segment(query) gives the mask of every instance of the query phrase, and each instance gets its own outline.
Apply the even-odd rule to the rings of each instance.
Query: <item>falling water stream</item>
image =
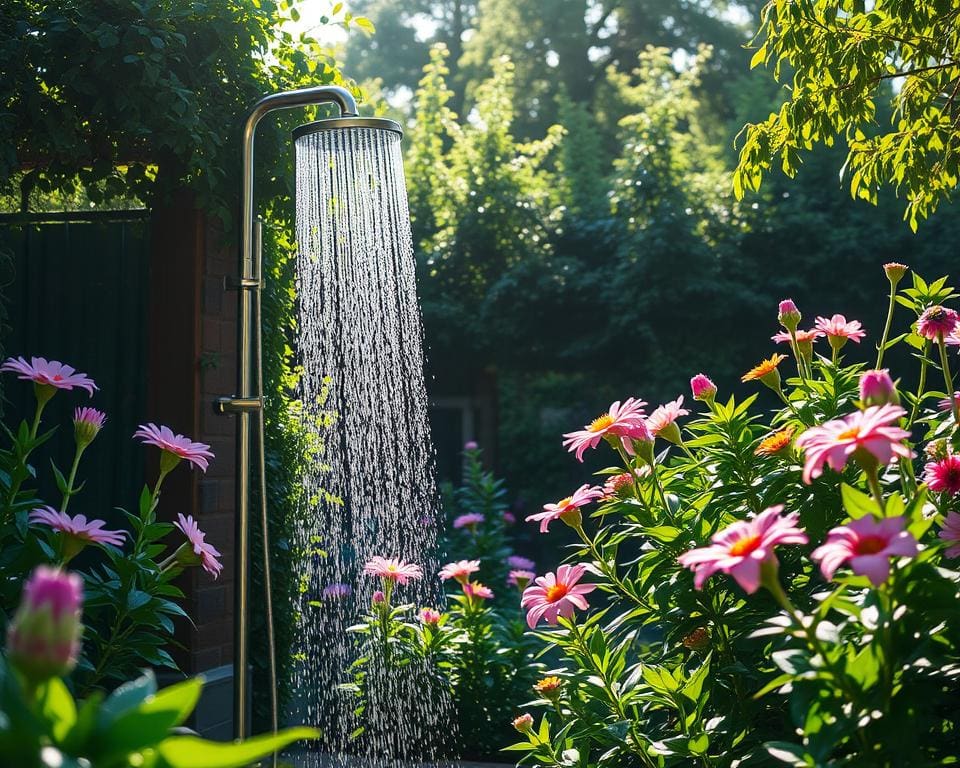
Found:
[[[366,681],[371,700],[364,718],[374,726],[356,740],[349,737],[358,725],[355,697],[338,689],[356,655],[356,636],[346,630],[368,606],[377,584],[361,570],[370,556],[397,557],[423,566],[425,580],[398,588],[396,602],[434,603],[437,599],[436,527],[438,504],[423,371],[423,337],[415,283],[414,258],[398,133],[372,128],[351,128],[308,133],[296,139],[299,355],[304,415],[321,444],[302,477],[307,507],[297,546],[308,555],[300,562],[302,597],[294,607],[298,622],[298,666],[293,688],[301,719],[324,728],[323,747],[301,758],[302,766],[353,765],[347,755],[359,756],[361,765],[375,767],[436,758],[435,747],[451,729],[451,705],[447,696],[427,694],[420,671],[386,672],[373,663]],[[351,585],[352,598],[322,600],[323,587],[339,583]]]

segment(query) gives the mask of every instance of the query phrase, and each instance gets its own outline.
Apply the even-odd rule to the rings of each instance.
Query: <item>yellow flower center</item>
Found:
[[[608,413],[606,413],[592,421],[587,429],[591,432],[599,432],[607,428],[613,424],[614,420],[612,416]]]
[[[557,508],[564,509],[569,506],[572,501],[572,497],[567,497],[557,502]]]
[[[552,603],[558,601],[568,594],[569,590],[568,585],[560,583],[547,588],[545,596],[547,602]]]
[[[854,439],[859,436],[859,427],[854,426],[838,434],[837,437],[838,440],[843,440]]]
[[[758,534],[743,538],[737,541],[732,544],[729,549],[730,556],[744,556],[754,551],[759,546],[761,538]]]

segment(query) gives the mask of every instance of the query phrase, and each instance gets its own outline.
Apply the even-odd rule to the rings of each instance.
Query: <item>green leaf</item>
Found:
[[[320,732],[313,728],[300,727],[280,732],[275,736],[271,735],[259,736],[240,743],[220,743],[209,741],[196,737],[171,737],[160,743],[157,750],[162,766],[173,768],[244,768],[254,761],[278,751],[298,740],[315,739],[320,737]]]
[[[157,689],[155,675],[148,669],[141,677],[120,686],[107,698],[100,710],[98,721],[98,730],[105,730],[122,714],[137,707],[148,697],[156,693]]]
[[[852,519],[857,519],[865,516],[869,514],[875,514],[882,511],[872,497],[843,482],[841,485],[841,497],[844,508]]]
[[[57,744],[61,743],[66,737],[77,721],[77,709],[73,698],[63,681],[58,678],[52,678],[44,684],[39,692],[41,716],[50,724],[52,734]]]
[[[101,735],[102,741],[107,745],[106,754],[113,757],[118,757],[156,745],[169,735],[170,729],[183,723],[193,710],[199,698],[203,683],[201,679],[195,678],[169,687],[147,699],[135,709],[126,711],[114,719],[108,730]]]

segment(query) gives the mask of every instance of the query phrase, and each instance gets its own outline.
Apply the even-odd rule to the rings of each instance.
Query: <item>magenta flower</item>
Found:
[[[521,599],[521,606],[527,609],[527,623],[531,629],[535,628],[542,617],[550,624],[556,624],[559,617],[572,618],[576,609],[586,610],[590,607],[584,596],[596,589],[596,584],[578,584],[587,567],[582,564],[576,565],[560,565],[555,573],[549,573],[536,579],[535,584],[526,588]]]
[[[945,411],[953,410],[954,404],[960,406],[960,391],[955,391],[953,394],[953,398],[944,398],[939,401],[938,404],[939,409]]]
[[[950,511],[943,522],[942,528],[938,535],[943,540],[953,545],[944,552],[946,557],[954,558],[960,556],[960,513]]]
[[[602,439],[619,440],[623,447],[629,454],[634,455],[633,439],[651,443],[653,439],[645,422],[644,401],[633,398],[629,398],[622,403],[618,401],[612,403],[608,411],[580,430],[564,434],[563,446],[571,452],[575,451],[577,460],[582,462],[584,453],[588,448],[594,449]]]
[[[471,574],[480,570],[480,560],[462,560],[456,562],[450,563],[442,567],[438,575],[443,580],[454,579],[462,584],[467,582]]]
[[[375,605],[380,605],[386,603],[386,596],[384,592],[380,590],[376,590],[372,596],[372,603]]]
[[[860,322],[855,320],[847,321],[844,315],[834,314],[831,318],[817,317],[814,327],[826,335],[831,346],[835,351],[842,348],[849,339],[857,343],[867,334],[862,329]]]
[[[528,558],[518,555],[512,555],[507,557],[506,562],[509,567],[514,569],[531,570],[535,570],[536,566],[535,562]]]
[[[321,595],[322,599],[326,601],[335,601],[347,599],[353,595],[353,589],[349,584],[343,583],[333,583],[323,588]]]
[[[442,614],[434,609],[429,607],[423,607],[419,613],[419,620],[424,624],[432,626],[436,626],[440,621],[442,617]]]
[[[796,331],[802,317],[801,313],[792,299],[786,299],[779,302],[778,313],[778,320],[785,329]]]
[[[83,583],[78,575],[45,566],[37,566],[24,586],[21,604],[8,629],[7,654],[13,665],[32,682],[37,683],[69,673],[76,664],[80,644]]]
[[[536,578],[536,574],[533,570],[519,569],[514,569],[509,572],[507,582],[508,585],[517,587],[522,590],[532,581]]]
[[[862,411],[857,411],[842,419],[828,421],[821,426],[808,429],[796,439],[796,446],[806,452],[803,481],[808,484],[821,475],[825,463],[836,471],[842,470],[849,458],[869,461],[871,457],[884,466],[896,456],[912,458],[914,454],[901,442],[911,434],[895,424],[906,412],[898,406],[888,404],[881,406],[871,406]]]
[[[690,383],[693,400],[711,403],[713,403],[718,390],[713,381],[703,373],[700,373],[691,378]]]
[[[48,361],[41,357],[32,357],[29,364],[23,357],[14,358],[10,357],[0,367],[0,371],[15,372],[20,380],[31,381],[42,386],[49,386],[57,389],[70,390],[76,387],[85,389],[90,397],[98,388],[94,381],[85,374],[76,372],[74,368],[55,360]]]
[[[471,599],[488,600],[493,598],[494,594],[492,590],[486,586],[478,582],[464,582],[462,586],[463,591],[466,596]]]
[[[763,565],[768,564],[776,567],[778,563],[774,550],[776,546],[783,544],[805,544],[808,540],[806,533],[796,526],[800,518],[797,512],[781,517],[782,505],[776,505],[765,510],[753,519],[735,522],[712,537],[711,545],[686,552],[678,557],[678,563],[693,570],[695,586],[699,591],[710,576],[719,571],[730,574],[748,594],[753,594],[761,586]]]
[[[505,524],[512,525],[516,524],[517,520],[515,516],[512,512],[508,511],[503,511],[502,518]]]
[[[891,557],[914,557],[918,551],[917,540],[906,529],[906,519],[901,516],[877,520],[867,515],[830,531],[825,543],[813,551],[810,558],[819,563],[824,577],[830,581],[841,564],[849,563],[854,573],[866,576],[875,587],[889,579]]]
[[[477,442],[473,440],[468,440],[464,445],[464,451],[474,451],[478,450],[479,446]]]
[[[186,565],[195,565],[199,564],[211,575],[216,579],[224,567],[218,558],[222,555],[215,547],[205,541],[205,533],[199,527],[192,515],[184,517],[183,513],[178,513],[178,520],[173,523],[186,537],[188,541],[188,551],[181,551],[179,561]]]
[[[890,403],[896,405],[900,403],[894,383],[887,369],[865,371],[861,376],[859,382],[859,393],[861,402],[866,406],[884,405]]]
[[[683,395],[676,400],[657,407],[649,417],[646,422],[650,431],[655,437],[659,437],[675,444],[681,444],[681,436],[676,421],[679,417],[688,415],[689,411],[682,407],[683,401]]]
[[[485,516],[481,513],[466,513],[455,518],[452,526],[456,529],[468,528],[471,532],[475,532],[477,527],[485,522]]]
[[[949,337],[956,328],[960,319],[956,311],[939,305],[935,305],[926,309],[921,315],[917,323],[917,333],[921,336],[930,340],[935,341]]]
[[[106,421],[106,414],[96,408],[88,407],[76,407],[73,419],[75,440],[78,446],[86,447],[94,440]]]
[[[924,468],[923,481],[931,491],[938,493],[945,493],[951,495],[957,495],[960,491],[960,456],[949,454],[940,460],[927,463]]]
[[[60,512],[47,505],[33,509],[29,514],[28,519],[29,523],[46,525],[64,536],[63,553],[64,560],[70,560],[89,543],[118,546],[123,546],[127,533],[122,530],[106,530],[104,520],[94,519],[88,521],[83,514],[72,517],[67,512]]]
[[[572,527],[578,527],[582,520],[579,508],[588,504],[602,497],[604,492],[598,487],[584,484],[571,495],[555,503],[549,503],[543,506],[543,511],[527,516],[525,521],[540,521],[540,533],[546,533],[549,529],[549,523],[557,519],[561,519]]]
[[[185,459],[205,472],[208,467],[208,460],[214,458],[209,445],[194,441],[184,435],[176,434],[167,426],[158,426],[152,423],[140,426],[133,436],[140,439],[145,444],[156,446],[166,454],[178,460]]]
[[[423,572],[419,565],[407,563],[401,560],[393,558],[384,558],[380,556],[374,556],[364,565],[363,574],[378,577],[386,581],[391,581],[404,586],[411,580],[417,580],[423,578]]]

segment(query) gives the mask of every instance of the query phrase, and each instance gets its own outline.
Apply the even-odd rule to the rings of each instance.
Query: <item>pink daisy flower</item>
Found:
[[[960,456],[950,454],[940,460],[927,463],[924,468],[923,481],[931,491],[938,493],[945,493],[952,495],[960,494]]]
[[[465,595],[469,598],[474,598],[482,600],[488,600],[494,597],[493,591],[488,587],[478,582],[467,582],[462,584],[462,588]]]
[[[583,454],[588,448],[593,449],[605,438],[619,439],[624,449],[630,454],[634,454],[632,439],[648,442],[653,439],[645,422],[644,401],[633,398],[629,398],[623,402],[617,401],[612,403],[608,411],[580,430],[564,434],[563,446],[575,453],[578,461],[583,461]]]
[[[682,407],[684,397],[680,396],[674,401],[658,406],[648,418],[646,422],[651,433],[656,437],[660,437],[676,443],[680,437],[679,429],[675,423],[679,417],[688,415],[689,411]]]
[[[942,524],[942,528],[938,535],[943,540],[952,544],[944,553],[946,557],[954,558],[960,556],[960,513],[950,511]]]
[[[808,540],[806,533],[796,526],[800,518],[797,512],[781,517],[782,505],[776,505],[765,510],[753,519],[735,522],[712,537],[710,546],[690,550],[678,557],[678,563],[694,571],[694,583],[697,590],[701,589],[708,578],[718,571],[730,574],[748,594],[753,594],[761,586],[762,566],[766,563],[777,564],[774,548],[782,544],[805,544]]]
[[[403,585],[407,584],[411,580],[417,580],[423,578],[423,572],[419,565],[407,563],[401,560],[393,558],[384,558],[380,556],[373,556],[364,566],[363,573]]]
[[[456,529],[468,528],[473,532],[475,532],[477,526],[485,522],[485,516],[481,513],[466,513],[455,518],[453,522],[453,527]]]
[[[565,518],[579,523],[579,514],[578,509],[602,497],[604,492],[598,487],[584,484],[571,495],[555,503],[549,503],[543,506],[543,511],[526,517],[526,521],[540,521],[540,533],[548,532],[550,521],[570,516]]]
[[[528,584],[536,578],[536,574],[534,571],[522,569],[514,569],[509,572],[507,581],[508,585],[517,587],[524,590]]]
[[[938,405],[940,410],[947,411],[953,410],[954,404],[960,405],[960,391],[955,391],[953,394],[953,398],[944,398],[939,401]]]
[[[691,378],[690,383],[693,400],[712,403],[717,393],[717,388],[714,382],[703,373],[699,373]]]
[[[833,347],[840,348],[848,339],[858,343],[866,334],[862,327],[860,322],[855,320],[847,321],[843,314],[835,314],[830,318],[816,317],[815,329],[824,333]]]
[[[518,555],[512,555],[507,557],[506,561],[508,566],[513,569],[530,570],[535,570],[536,566],[535,562],[528,558]]]
[[[70,390],[76,387],[85,389],[90,397],[98,388],[94,381],[85,374],[76,372],[74,368],[70,366],[55,360],[48,361],[41,357],[32,357],[29,363],[22,357],[15,358],[10,357],[0,367],[0,371],[15,372],[19,379],[45,386],[51,386],[57,389]]]
[[[957,327],[960,317],[954,310],[939,305],[935,305],[926,309],[919,318],[917,324],[917,334],[932,341],[937,341],[941,338],[945,339],[951,335]]]
[[[836,471],[842,470],[848,459],[860,452],[870,454],[882,465],[886,465],[896,456],[912,458],[914,454],[902,441],[910,436],[909,432],[895,425],[906,413],[900,406],[888,405],[874,406],[852,413],[843,419],[831,420],[818,427],[809,428],[796,439],[796,446],[806,452],[803,481],[808,484],[821,475],[825,463]]]
[[[465,583],[471,574],[480,570],[480,560],[462,560],[456,562],[450,563],[442,567],[438,575],[443,580],[454,579],[461,583]]]
[[[72,517],[67,512],[60,512],[47,505],[33,509],[29,514],[28,519],[30,523],[47,525],[54,530],[73,539],[82,546],[87,543],[107,544],[119,547],[123,545],[127,534],[122,530],[108,530],[104,528],[106,523],[102,520],[94,519],[88,521],[83,514]]]
[[[521,600],[521,606],[527,610],[527,623],[532,630],[543,618],[550,624],[556,624],[559,617],[572,618],[576,609],[586,610],[590,607],[584,596],[596,589],[596,584],[578,584],[587,567],[581,563],[577,565],[560,565],[555,573],[548,573],[544,576],[536,578],[535,583],[524,590]]]
[[[140,426],[133,436],[140,439],[145,444],[156,446],[165,452],[180,459],[185,459],[205,472],[208,467],[208,460],[214,458],[209,445],[194,441],[180,434],[175,434],[168,426],[158,426],[152,423]]]
[[[353,590],[351,586],[345,583],[332,583],[323,589],[321,595],[323,600],[328,601],[344,600],[352,596]]]
[[[442,617],[442,614],[434,609],[429,607],[423,607],[419,613],[419,620],[424,624],[432,626],[436,626]]]
[[[914,557],[918,551],[917,540],[906,530],[906,519],[901,516],[879,520],[867,515],[830,531],[825,543],[811,553],[811,559],[820,563],[821,571],[824,577],[830,581],[841,564],[849,563],[854,573],[866,576],[875,587],[889,579],[891,557]]]
[[[798,344],[812,344],[816,339],[826,335],[821,331],[813,329],[814,330],[796,330],[796,337]],[[770,338],[776,343],[791,343],[792,339],[788,332],[783,331],[775,334]]]
[[[182,513],[178,513],[178,519],[173,523],[186,537],[193,554],[201,566],[216,579],[224,567],[218,559],[222,554],[214,547],[205,541],[205,534],[191,515],[185,517]]]

